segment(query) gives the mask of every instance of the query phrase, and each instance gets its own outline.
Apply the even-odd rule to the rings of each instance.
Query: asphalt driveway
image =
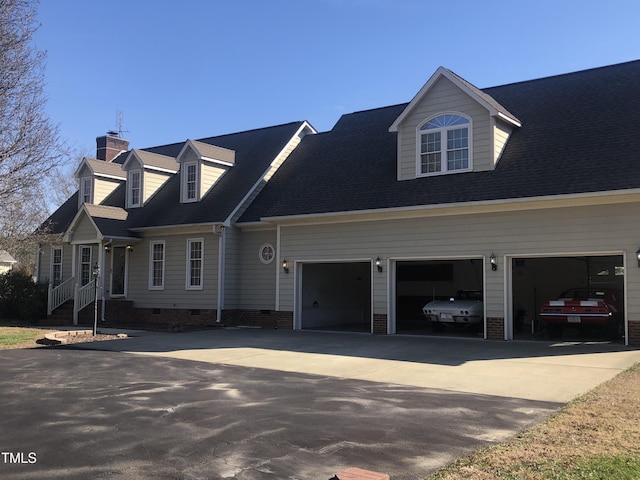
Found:
[[[473,362],[521,363],[523,376],[532,366],[567,363],[571,369],[582,368],[583,376],[591,376],[587,360],[600,359],[593,382],[599,382],[604,368],[611,377],[640,354],[620,347],[597,346],[563,361],[565,355],[547,355],[546,345],[519,357],[508,350],[499,351],[506,343],[455,341],[457,354],[451,353],[451,345],[437,356],[438,344],[410,339],[347,335],[237,330],[220,330],[185,334],[142,334],[136,338],[78,346],[0,351],[0,409],[0,478],[25,479],[75,479],[98,478],[129,479],[327,479],[349,466],[389,473],[393,480],[421,478],[447,462],[477,448],[499,442],[549,415],[563,404],[561,400],[549,401],[425,386],[423,377],[411,385],[405,372],[397,371],[400,382],[386,381],[390,369],[404,366],[418,376],[444,368],[452,372]],[[385,361],[390,363],[377,380],[355,378],[369,368],[383,367]],[[277,368],[277,356],[298,364],[287,369]],[[305,372],[314,365],[331,373]],[[181,355],[196,356],[209,358],[186,360]],[[486,347],[483,360],[476,345]],[[214,360],[216,351],[228,361]],[[431,355],[440,359],[435,363],[427,361]],[[439,374],[434,376],[434,385],[440,384]]]

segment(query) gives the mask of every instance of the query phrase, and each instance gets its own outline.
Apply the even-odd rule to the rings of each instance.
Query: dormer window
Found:
[[[198,200],[197,196],[198,174],[198,166],[195,162],[193,163],[188,163],[184,165],[185,169],[185,173],[183,177],[184,185],[183,191],[184,197],[184,202],[189,202]]]
[[[180,185],[181,190],[180,197],[182,203],[198,202],[207,195],[225,173],[235,166],[235,151],[194,140],[187,140],[176,159],[180,166],[180,174],[181,178]]]
[[[128,182],[129,192],[129,207],[139,207],[141,203],[141,170],[134,170],[129,172],[129,178]]]
[[[93,179],[90,177],[86,177],[81,179],[81,194],[82,202],[90,204],[92,203],[92,193]]]
[[[470,133],[471,121],[466,117],[456,114],[442,114],[428,120],[418,127],[418,176],[424,176],[472,170],[472,163],[470,141]]]

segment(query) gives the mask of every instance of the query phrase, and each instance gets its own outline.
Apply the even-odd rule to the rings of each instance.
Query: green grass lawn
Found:
[[[48,330],[33,328],[6,326],[0,326],[0,349],[36,347],[37,345],[35,341],[44,337]]]

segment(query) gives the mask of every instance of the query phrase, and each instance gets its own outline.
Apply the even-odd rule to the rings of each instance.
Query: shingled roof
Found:
[[[417,178],[412,180],[396,181],[397,133],[387,130],[408,104],[397,105],[343,115],[331,131],[305,138],[241,218],[240,222],[254,222],[263,218],[449,204],[589,193],[640,188],[640,134],[640,60],[616,65],[485,89],[481,90],[518,118],[523,126],[514,130],[495,170]]]
[[[122,236],[128,231],[159,226],[223,223],[238,206],[250,190],[267,170],[274,159],[285,147],[288,142],[305,123],[301,121],[281,125],[201,139],[197,141],[199,146],[210,145],[235,151],[234,165],[218,181],[200,202],[180,203],[180,176],[176,173],[167,182],[148,202],[144,207],[128,209],[128,215],[126,219],[101,218],[102,225],[110,231],[117,230],[118,236]],[[78,194],[76,193],[51,216],[43,225],[48,227],[49,233],[64,233],[69,226],[78,211]],[[136,150],[146,159],[157,158],[162,155],[174,158],[178,155],[184,146],[185,142]],[[126,185],[124,181],[113,193],[102,202],[103,206],[125,208]],[[125,156],[121,156],[119,161],[124,161]],[[89,214],[95,210],[89,209]]]

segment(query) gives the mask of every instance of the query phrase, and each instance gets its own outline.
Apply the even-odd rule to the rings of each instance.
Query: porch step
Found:
[[[68,301],[59,307],[50,315],[45,319],[41,319],[39,322],[39,325],[44,326],[73,325],[73,314],[74,306],[73,301]]]

